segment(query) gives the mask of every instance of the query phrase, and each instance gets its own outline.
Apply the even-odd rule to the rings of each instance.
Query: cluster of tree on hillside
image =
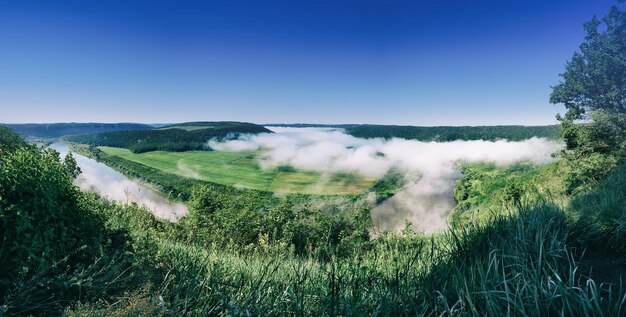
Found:
[[[86,300],[102,298],[127,287],[138,276],[123,275],[132,266],[135,259],[128,241],[127,230],[107,228],[106,221],[101,211],[112,207],[95,195],[81,192],[72,182],[80,171],[71,155],[61,159],[59,153],[51,149],[28,145],[11,131],[4,127],[0,128],[0,314],[24,316],[57,314],[68,301],[81,299]]]
[[[563,130],[562,135],[567,147],[561,154],[569,162],[568,185],[571,192],[585,189],[607,176],[614,168],[626,160],[626,12],[615,6],[610,9],[607,15],[600,19],[595,17],[584,25],[587,33],[584,41],[580,46],[580,51],[575,53],[571,60],[567,62],[565,72],[561,74],[562,81],[554,87],[549,101],[556,104],[562,104],[568,109],[564,117],[556,116],[562,123]]]
[[[203,150],[208,149],[207,141],[214,138],[225,138],[236,137],[241,134],[262,133],[270,133],[271,131],[261,126],[249,123],[230,123],[205,129],[200,129],[188,131],[178,128],[173,128],[150,130],[124,131],[90,134],[70,135],[62,138],[67,141],[95,146],[106,146],[126,148],[135,153],[140,153],[159,150],[166,151],[176,151]]]
[[[502,139],[513,141],[518,141],[528,139],[534,137],[543,137],[553,139],[559,138],[560,129],[559,125],[533,126],[511,125],[487,126],[432,126],[434,127],[418,126],[383,125],[367,124],[309,124],[297,123],[295,124],[268,124],[269,127],[319,128],[332,128],[343,129],[347,133],[356,137],[367,138],[400,138],[423,141],[436,141],[443,142],[459,140],[490,140],[490,141]]]
[[[133,123],[54,123],[50,124],[3,124],[7,127],[25,137],[50,138],[58,138],[64,135],[90,133],[95,133],[130,130],[144,130],[154,128],[150,125]]]
[[[534,137],[542,137],[554,139],[558,138],[560,129],[558,125],[536,126],[505,125],[501,126],[443,126],[431,127],[409,126],[383,125],[355,125],[346,128],[347,133],[357,137],[366,138],[400,138],[424,141],[437,141],[474,140],[492,140],[504,139],[514,141],[518,141],[528,139]]]
[[[195,121],[191,122],[186,122],[167,125],[160,127],[161,129],[165,128],[188,127],[203,127],[215,129],[231,129],[235,130],[258,129],[263,126],[255,124],[246,122],[230,121]]]

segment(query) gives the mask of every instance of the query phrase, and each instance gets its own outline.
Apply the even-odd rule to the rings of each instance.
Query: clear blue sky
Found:
[[[547,103],[551,86],[557,83],[564,64],[585,37],[582,24],[595,14],[602,16],[615,1],[606,0],[418,1],[367,0],[351,1],[331,0],[325,1],[183,1],[52,1],[2,0],[0,4],[0,122],[172,122],[206,120],[231,120],[257,122],[365,123],[429,125],[534,124],[555,124],[554,115],[564,109]]]

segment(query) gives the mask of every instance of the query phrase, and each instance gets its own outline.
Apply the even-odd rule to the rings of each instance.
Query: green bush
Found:
[[[128,277],[120,274],[132,265],[132,257],[127,256],[127,229],[109,230],[105,227],[105,218],[94,210],[99,203],[99,198],[85,195],[71,183],[78,170],[70,155],[62,162],[57,151],[49,149],[40,150],[31,145],[0,154],[0,231],[1,235],[0,260],[0,299],[4,310],[13,314],[54,314],[69,300],[105,296],[111,292],[127,287]]]

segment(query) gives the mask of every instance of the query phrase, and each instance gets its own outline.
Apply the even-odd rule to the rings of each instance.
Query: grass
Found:
[[[344,173],[328,176],[313,172],[298,170],[286,167],[264,170],[259,166],[256,152],[234,152],[200,151],[174,152],[156,151],[136,154],[126,149],[109,147],[99,147],[100,150],[111,156],[116,156],[160,170],[164,172],[190,178],[197,179],[230,186],[241,186],[251,189],[279,192],[315,194],[353,194],[363,192],[373,184],[374,180]]]
[[[296,257],[283,245],[262,245],[251,252],[242,252],[235,248],[218,248],[173,240],[165,236],[145,240],[154,243],[155,253],[142,268],[153,273],[153,286],[140,292],[106,303],[82,305],[68,311],[69,315],[83,316],[98,315],[123,315],[131,310],[134,316],[150,316],[156,314],[166,316],[497,316],[624,316],[626,312],[626,289],[624,283],[626,257],[623,252],[625,228],[626,166],[623,166],[593,190],[577,197],[566,207],[543,203],[530,207],[522,206],[509,214],[499,213],[472,224],[429,236],[418,235],[402,237],[391,235],[378,238],[357,254],[322,261],[312,256]],[[142,219],[128,219],[132,213],[118,213],[115,217],[127,217],[120,224],[131,224]]]
[[[105,307],[84,306],[77,308],[76,315],[87,315],[91,311],[98,311],[105,315],[115,315],[120,311],[132,310],[140,302],[150,316],[158,306],[159,315],[170,316],[476,316],[622,316],[626,311],[626,292],[619,280],[602,283],[594,281],[594,271],[583,270],[580,264],[585,257],[571,237],[575,232],[562,210],[548,205],[542,205],[511,216],[497,216],[484,223],[428,237],[399,238],[383,237],[368,251],[346,258],[334,258],[326,262],[311,258],[293,257],[286,249],[277,247],[241,255],[237,250],[207,248],[162,239],[157,242],[157,255],[152,259],[157,265],[153,288],[135,297],[126,305]]]

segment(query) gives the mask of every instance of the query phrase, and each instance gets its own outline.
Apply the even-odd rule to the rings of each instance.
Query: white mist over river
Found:
[[[156,217],[173,221],[178,219],[187,213],[187,208],[184,204],[170,200],[149,185],[136,180],[132,180],[121,173],[104,164],[76,153],[72,153],[76,161],[82,172],[75,181],[75,184],[83,190],[94,192],[109,200],[125,203],[133,202],[148,208]],[[49,146],[59,152],[63,158],[67,154],[69,150],[66,145],[59,143],[54,143]]]
[[[458,162],[486,162],[504,166],[523,161],[541,164],[553,161],[551,154],[563,148],[560,142],[539,138],[534,138],[517,142],[503,140],[493,141],[475,140],[471,141],[425,142],[395,138],[389,139],[365,139],[352,136],[341,129],[331,128],[301,128],[267,127],[274,132],[243,136],[239,139],[220,142],[213,140],[209,141],[209,146],[218,151],[246,151],[263,150],[258,162],[262,168],[269,169],[289,164],[295,168],[329,174],[341,172],[353,173],[366,177],[380,178],[393,169],[401,171],[405,176],[405,184],[394,196],[383,203],[372,208],[373,223],[383,230],[396,230],[404,228],[405,220],[410,221],[417,232],[431,232],[445,228],[448,214],[454,207],[453,191],[454,183],[461,175],[457,167]]]

